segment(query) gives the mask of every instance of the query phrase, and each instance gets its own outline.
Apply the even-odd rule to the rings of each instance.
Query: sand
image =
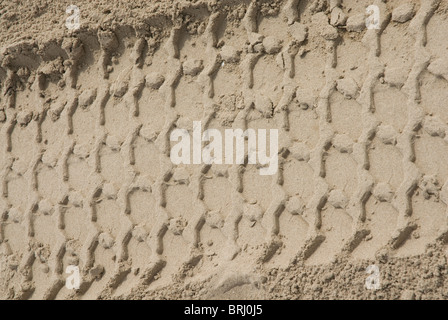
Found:
[[[369,3],[360,0],[214,1],[118,1],[113,5],[106,1],[7,1],[0,5],[0,299],[444,299],[448,297],[447,269],[448,141],[448,3],[443,0],[373,0]],[[201,121],[203,129],[277,129],[279,133],[279,169],[275,175],[262,177],[256,164],[174,165],[170,160],[170,134],[175,127],[192,131],[193,121]],[[68,30],[66,7],[72,3],[80,9],[80,29]],[[378,29],[366,29],[365,10],[371,3],[379,8]],[[80,268],[80,289],[67,289],[68,266]],[[366,270],[373,265],[378,271],[378,287],[369,287],[371,276]]]

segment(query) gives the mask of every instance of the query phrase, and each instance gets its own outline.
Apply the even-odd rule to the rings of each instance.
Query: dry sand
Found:
[[[205,1],[89,1],[7,1],[0,3],[0,298],[5,299],[360,299],[447,299],[448,293],[447,273],[448,137],[448,7],[447,0],[371,0]],[[279,129],[280,167],[275,176],[260,176],[255,165],[173,165],[170,160],[170,131],[176,127],[191,130],[192,121],[202,121],[204,128]],[[380,30],[366,30],[364,21],[366,5],[375,3],[380,9]],[[66,6],[78,5],[82,17],[79,31],[65,28]],[[79,291],[65,288],[66,267],[78,265],[82,278]],[[380,272],[380,290],[370,290],[365,287],[368,265],[376,265]]]

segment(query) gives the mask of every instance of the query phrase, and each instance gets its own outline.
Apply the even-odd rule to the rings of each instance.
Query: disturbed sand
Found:
[[[161,1],[62,1],[1,1],[0,15],[0,299],[422,299],[444,299],[448,297],[447,269],[448,214],[448,3],[444,0],[413,0]],[[279,129],[279,171],[273,176],[260,176],[256,165],[173,165],[170,159],[170,132],[175,128],[192,129],[193,121],[201,121],[204,129]],[[366,30],[365,9],[371,3],[380,9],[379,29]],[[79,290],[70,290],[65,286],[68,266],[78,266],[82,276]],[[66,7],[73,4],[80,9],[80,30],[68,30]],[[367,266],[378,266],[380,289],[366,289]]]

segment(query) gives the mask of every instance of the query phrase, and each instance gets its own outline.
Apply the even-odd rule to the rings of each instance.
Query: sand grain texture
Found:
[[[444,0],[371,0],[380,10],[379,30],[365,29],[365,2],[353,0],[221,1],[118,1],[113,6],[106,1],[2,1],[0,10],[0,299],[406,299],[447,299],[448,112],[448,33],[448,6]],[[192,131],[193,121],[201,121],[204,129],[279,129],[280,158],[278,174],[261,177],[255,165],[173,165],[170,159],[170,133],[175,127]],[[72,3],[81,9],[81,29],[67,30],[65,8]],[[65,288],[67,266],[78,265],[82,279],[79,291]],[[366,268],[373,264],[380,268],[381,289],[366,290]]]

